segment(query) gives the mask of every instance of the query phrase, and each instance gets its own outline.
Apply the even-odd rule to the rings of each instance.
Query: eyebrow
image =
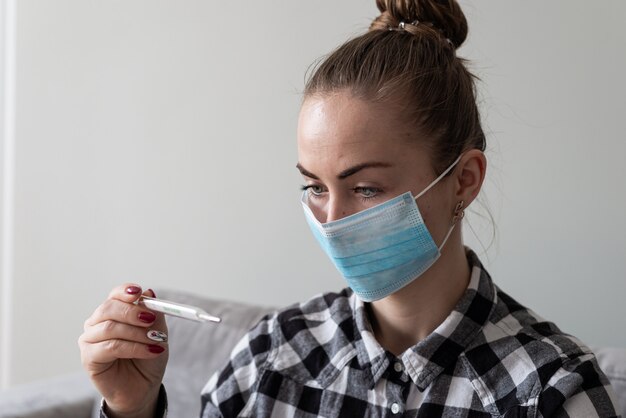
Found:
[[[337,176],[338,180],[342,180],[364,169],[369,168],[387,168],[392,166],[391,164],[383,162],[366,162],[354,166],[340,172]],[[303,175],[313,179],[319,180],[319,177],[305,169],[299,162],[296,167],[300,172]]]

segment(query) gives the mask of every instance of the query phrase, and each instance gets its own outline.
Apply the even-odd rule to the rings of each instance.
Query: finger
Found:
[[[110,299],[116,299],[121,301],[126,302],[132,303],[139,299],[142,293],[142,288],[138,284],[132,283],[126,283],[115,287],[111,291],[108,297]]]
[[[85,323],[85,330],[92,326],[104,321],[110,320],[146,328],[151,326],[156,322],[158,317],[156,313],[143,306],[125,302],[115,299],[108,299],[99,306]],[[161,325],[160,321],[157,325]]]
[[[112,289],[107,299],[103,304],[112,299],[116,299],[124,302],[133,303],[141,296],[141,287],[134,283],[125,283]],[[85,330],[90,326],[100,321],[99,317],[103,309],[101,304],[84,323],[84,328]]]
[[[90,327],[81,335],[80,339],[86,343],[93,344],[109,340],[117,339],[147,344],[164,343],[167,341],[167,332],[157,327],[151,327],[148,329],[110,320],[105,320]]]
[[[153,328],[160,330],[161,330],[166,333],[167,333],[168,328],[166,322],[166,315],[162,313],[154,311],[150,311],[152,312],[156,315],[156,319],[153,324]],[[143,295],[148,296],[155,298],[156,298],[156,296],[155,292],[151,289],[147,289],[147,290],[143,292]]]
[[[155,343],[147,344],[117,339],[112,339],[93,344],[83,342],[81,352],[83,359],[89,359],[89,363],[93,364],[102,363],[110,363],[119,359],[150,359],[157,358],[167,350],[167,346]]]

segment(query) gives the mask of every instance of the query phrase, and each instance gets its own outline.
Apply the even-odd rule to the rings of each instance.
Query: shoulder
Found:
[[[554,323],[547,321],[497,288],[497,302],[487,323],[465,352],[463,356],[475,387],[487,393],[493,408],[501,412],[511,407],[535,407],[546,390],[557,381],[568,382],[572,394],[585,385],[604,385],[606,381],[591,350],[577,338],[561,331]]]
[[[321,324],[331,319],[339,320],[351,316],[351,299],[352,292],[347,288],[337,293],[329,292],[316,295],[303,302],[295,303],[263,316],[244,336],[235,347],[233,351],[235,353],[247,347],[251,347],[254,353],[268,352],[274,348],[277,348],[286,341],[291,341],[299,335],[304,332],[319,328]]]
[[[348,288],[336,293],[329,292],[317,295],[304,302],[293,304],[262,317],[243,337],[232,350],[231,361],[235,360],[242,353],[246,353],[248,357],[257,357],[257,366],[261,366],[260,362],[272,360],[280,361],[279,355],[289,350],[291,355],[306,356],[303,350],[309,350],[334,337],[338,329],[342,329],[344,333],[350,333],[352,329],[352,291]]]
[[[352,311],[351,300],[352,292],[347,288],[338,293],[329,292],[317,295],[304,302],[291,305],[278,312],[275,317],[276,325],[280,328],[283,333],[283,337],[290,339],[301,331],[314,327],[330,319],[343,319],[351,316]]]
[[[349,322],[344,318],[351,318],[351,290],[345,289],[338,293],[326,293],[318,295],[304,302],[292,305],[263,317],[256,325],[245,334],[232,350],[228,361],[223,368],[213,375],[203,389],[202,400],[203,411],[210,411],[217,408],[223,416],[237,416],[257,393],[275,393],[278,383],[284,377],[303,383],[308,382],[318,386],[316,380],[328,376],[328,372],[336,358],[333,354],[339,346],[345,345],[347,338],[343,337],[349,328],[342,324]]]
[[[498,356],[500,362],[510,355],[527,355],[532,362],[529,366],[536,369],[549,362],[558,360],[567,361],[568,359],[591,353],[590,349],[577,338],[561,331],[558,326],[551,322],[546,320],[531,310],[525,307],[496,287],[497,291],[497,300],[488,322],[483,328],[481,334],[473,343],[470,350],[470,356],[475,353],[484,355],[491,351]],[[485,363],[476,358],[477,364]]]
[[[264,319],[250,331],[249,336],[253,339],[263,335],[263,349],[267,351],[264,371],[274,372],[298,382],[323,387],[335,377],[336,373],[356,354],[352,343],[357,338],[353,312],[353,292],[348,288],[337,293],[330,292],[317,295],[306,301],[289,306]]]

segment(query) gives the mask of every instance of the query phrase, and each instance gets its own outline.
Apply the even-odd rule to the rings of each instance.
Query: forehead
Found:
[[[378,139],[383,140],[383,134],[392,126],[397,125],[390,119],[395,119],[393,112],[389,111],[381,104],[367,102],[344,93],[334,93],[329,95],[319,96],[312,96],[305,99],[300,112],[298,128],[298,140],[307,143],[302,145],[320,146],[336,145],[340,142],[348,141],[357,142],[367,142]]]
[[[303,103],[299,117],[297,134],[299,161],[305,167],[331,162],[339,167],[373,160],[399,163],[411,159],[414,164],[417,158],[422,164],[425,157],[423,145],[413,126],[400,118],[401,108],[397,105],[370,102],[347,93],[334,93],[329,95],[307,97]]]

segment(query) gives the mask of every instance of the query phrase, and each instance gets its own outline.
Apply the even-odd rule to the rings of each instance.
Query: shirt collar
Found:
[[[471,268],[470,282],[464,294],[448,317],[426,338],[407,350],[400,356],[408,375],[420,390],[425,390],[442,371],[456,362],[459,356],[481,330],[487,321],[496,302],[496,289],[489,275],[474,252],[466,246],[466,255]],[[361,337],[356,339],[355,346],[359,363],[363,370],[371,370],[369,384],[372,389],[388,368],[394,356],[384,350],[376,340],[367,316],[364,302],[352,293],[350,302],[354,312],[355,324]]]

